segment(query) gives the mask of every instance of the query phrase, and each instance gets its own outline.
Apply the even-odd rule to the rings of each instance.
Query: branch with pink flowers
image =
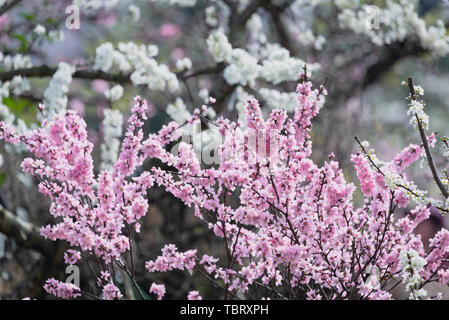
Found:
[[[138,96],[135,100],[119,156],[114,168],[93,174],[92,143],[88,140],[85,122],[73,110],[55,117],[27,135],[19,134],[10,126],[0,121],[0,137],[10,144],[23,144],[35,157],[23,160],[22,169],[37,179],[40,191],[53,201],[49,211],[55,218],[62,217],[60,221],[42,228],[40,232],[47,239],[65,241],[69,247],[63,257],[67,264],[85,263],[98,286],[91,292],[50,278],[44,286],[46,291],[61,298],[85,298],[124,299],[116,278],[116,270],[120,268],[129,279],[129,284],[142,300],[147,298],[134,276],[132,236],[140,231],[140,220],[148,211],[147,191],[158,185],[188,206],[193,208],[196,217],[223,242],[225,256],[220,258],[193,248],[183,252],[171,244],[164,245],[160,256],[146,262],[145,267],[151,274],[176,270],[197,273],[221,290],[223,299],[254,298],[293,299],[390,299],[398,281],[404,281],[412,298],[421,299],[427,295],[425,285],[434,282],[447,283],[449,279],[447,265],[442,262],[449,245],[449,232],[443,229],[431,240],[430,250],[426,251],[420,239],[412,231],[430,216],[430,207],[405,189],[389,183],[390,175],[411,189],[404,170],[414,162],[426,155],[425,146],[409,146],[399,153],[391,163],[380,162],[359,140],[363,153],[351,156],[365,201],[361,208],[355,208],[353,202],[354,185],[346,181],[332,154],[322,167],[311,161],[312,149],[310,138],[312,119],[318,115],[327,93],[323,85],[315,90],[304,72],[297,88],[298,106],[290,119],[284,110],[274,110],[265,121],[257,100],[248,100],[245,107],[246,127],[220,117],[215,123],[223,140],[217,147],[221,160],[215,167],[203,168],[191,145],[180,142],[176,153],[169,152],[168,146],[180,139],[185,128],[197,124],[208,111],[206,106],[196,110],[183,126],[172,122],[144,139],[143,128],[148,104]],[[136,169],[142,166],[146,159],[155,159],[171,170],[158,165],[135,176]],[[166,292],[164,284],[154,282],[148,291],[161,300]],[[395,209],[414,204],[410,216],[395,220]],[[202,298],[198,289],[186,293],[192,299]],[[230,200],[239,199],[238,207]]]

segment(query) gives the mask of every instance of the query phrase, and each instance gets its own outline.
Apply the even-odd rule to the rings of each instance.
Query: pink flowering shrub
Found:
[[[156,184],[162,186],[187,206],[193,207],[195,213],[224,244],[227,258],[221,259],[192,249],[182,253],[171,243],[164,247],[160,256],[144,265],[149,272],[167,272],[178,270],[201,274],[221,290],[225,299],[248,297],[282,299],[390,299],[392,290],[403,282],[412,299],[429,298],[424,286],[432,282],[448,284],[449,276],[446,261],[449,244],[449,232],[443,228],[430,242],[430,249],[426,252],[420,238],[412,232],[416,226],[430,216],[430,204],[409,184],[404,171],[410,164],[426,156],[427,148],[435,143],[435,136],[431,135],[420,145],[411,145],[398,154],[391,162],[380,162],[361,142],[362,152],[351,156],[365,201],[362,207],[356,208],[353,202],[354,184],[347,182],[333,155],[321,166],[311,161],[312,145],[310,138],[312,120],[324,105],[325,88],[313,89],[312,83],[303,77],[297,88],[298,106],[291,118],[283,110],[274,110],[265,121],[257,100],[247,100],[244,124],[221,118],[215,123],[222,137],[218,152],[220,163],[211,167],[202,166],[192,145],[181,142],[176,155],[168,150],[168,144],[179,141],[184,127],[173,122],[145,138],[142,127],[146,118],[147,103],[136,97],[118,160],[113,169],[94,174],[91,143],[87,139],[86,124],[73,110],[45,121],[40,128],[25,135],[18,135],[6,124],[0,122],[0,137],[11,143],[23,143],[35,157],[23,160],[22,169],[38,179],[40,191],[52,200],[50,211],[57,223],[42,228],[41,235],[52,240],[65,240],[70,246],[65,255],[66,264],[76,264],[81,258],[97,257],[100,275],[93,271],[104,299],[122,299],[122,295],[109,273],[116,265],[127,274],[141,297],[145,297],[133,276],[134,264],[126,261],[125,256],[132,251],[130,238],[140,230],[138,220],[147,213],[146,191]],[[73,298],[81,295],[96,297],[78,288],[49,278],[44,287],[49,293],[62,298]],[[158,159],[171,170],[154,167],[149,171],[136,176],[136,170],[148,158]],[[164,285],[153,283],[149,291],[161,300],[166,292]],[[400,219],[395,218],[395,209],[413,205],[411,214]],[[196,110],[186,125],[195,125],[203,120],[202,111]],[[202,299],[200,291],[186,293],[187,299]]]
[[[39,183],[39,190],[53,201],[49,212],[61,222],[54,225],[43,227],[40,232],[44,237],[54,240],[65,240],[74,249],[69,249],[64,256],[66,264],[76,264],[81,257],[81,253],[96,256],[107,266],[113,261],[124,268],[121,256],[130,249],[129,236],[133,229],[139,229],[138,221],[148,210],[148,203],[145,198],[146,190],[152,186],[153,180],[149,172],[137,177],[127,179],[142,162],[144,157],[139,153],[142,147],[143,133],[141,128],[146,117],[145,112],[148,104],[137,97],[129,121],[129,126],[122,144],[122,149],[114,170],[101,172],[98,176],[94,175],[92,155],[92,145],[87,139],[86,123],[73,111],[68,111],[63,115],[59,115],[49,122],[44,122],[41,128],[20,137],[8,126],[1,124],[2,134],[8,142],[15,143],[22,141],[30,151],[35,155],[35,159],[27,158],[22,163],[23,170],[35,176]],[[99,286],[104,288],[104,297],[121,297],[108,275],[97,279]],[[45,288],[49,292],[61,297],[67,297],[67,294],[61,295],[64,285],[58,286],[53,280],[48,282]],[[48,290],[52,288],[60,288],[57,290]]]

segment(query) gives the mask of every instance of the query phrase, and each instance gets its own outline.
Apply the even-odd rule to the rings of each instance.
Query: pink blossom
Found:
[[[157,295],[157,299],[160,300],[163,298],[166,292],[165,285],[161,284],[152,283],[152,284],[149,291],[151,293],[153,293]]]
[[[163,39],[165,39],[175,37],[178,35],[179,35],[180,31],[179,27],[177,25],[170,23],[166,23],[162,25],[161,25],[158,30],[158,35]]]
[[[81,295],[81,292],[79,288],[72,284],[60,282],[52,278],[47,280],[44,286],[44,289],[49,293],[57,297],[65,299],[74,298],[75,298]]]
[[[9,26],[10,22],[10,20],[9,15],[5,13],[5,14],[0,15],[0,30],[4,30],[5,28]]]
[[[99,79],[95,79],[97,80],[93,80],[91,85],[93,90],[98,92],[99,93],[104,94],[104,93],[108,88],[108,84],[106,81]]]
[[[374,173],[364,156],[360,154],[350,156],[353,163],[354,163],[357,176],[360,182],[362,191],[366,196],[370,196],[373,194],[375,185]]]
[[[198,291],[190,291],[188,295],[188,300],[202,300],[202,297],[200,296]]]
[[[442,269],[438,271],[439,283],[443,285],[446,285],[449,281],[449,270],[447,269]]]
[[[70,100],[70,107],[82,116],[84,116],[85,115],[85,111],[84,104],[81,100],[75,98],[75,99]]]
[[[98,16],[96,20],[98,24],[103,25],[109,27],[111,27],[115,25],[117,21],[117,17],[115,13],[111,12],[109,13],[107,13],[98,15]]]
[[[120,299],[123,297],[120,291],[116,286],[111,283],[110,283],[106,285],[105,284],[103,291],[103,299],[108,300],[113,300]]]
[[[81,258],[81,254],[80,252],[75,250],[69,249],[64,254],[64,259],[66,264],[71,265],[76,264]]]
[[[185,53],[183,49],[181,48],[176,48],[172,51],[171,55],[172,59],[176,61],[181,59],[185,57]]]
[[[292,117],[280,110],[274,110],[266,120],[257,101],[252,99],[247,101],[245,107],[246,121],[245,125],[220,117],[215,123],[223,139],[218,151],[221,162],[211,168],[202,166],[192,145],[180,141],[183,128],[174,122],[164,125],[158,133],[144,134],[143,126],[148,115],[148,103],[139,97],[134,100],[118,158],[113,169],[96,172],[92,161],[93,144],[88,139],[86,123],[73,109],[42,122],[41,127],[22,134],[17,134],[12,126],[0,121],[0,138],[9,143],[22,143],[31,155],[22,162],[22,170],[36,177],[39,190],[51,200],[50,212],[55,221],[41,229],[41,234],[52,241],[64,240],[70,247],[65,256],[66,263],[72,264],[78,261],[81,253],[96,256],[104,266],[118,265],[126,270],[125,254],[130,254],[129,231],[140,226],[139,221],[148,211],[147,191],[155,185],[162,187],[187,206],[191,207],[195,214],[225,245],[226,256],[219,259],[193,248],[181,252],[175,245],[167,244],[161,249],[161,254],[144,264],[149,272],[185,271],[191,274],[197,272],[225,285],[225,295],[246,294],[273,287],[286,289],[270,293],[283,300],[285,292],[303,292],[308,299],[392,299],[387,281],[405,274],[399,255],[412,249],[426,260],[419,275],[430,282],[447,282],[447,266],[443,264],[449,253],[449,231],[443,228],[429,242],[430,251],[426,252],[420,237],[413,232],[417,225],[430,217],[430,207],[421,204],[410,209],[410,214],[398,220],[395,215],[396,206],[405,207],[410,205],[410,195],[397,185],[387,183],[384,171],[407,182],[405,168],[422,156],[422,147],[410,145],[390,161],[377,165],[364,153],[350,156],[365,200],[359,208],[354,202],[355,185],[347,180],[338,163],[331,157],[322,164],[312,161],[312,143],[310,139],[312,121],[318,114],[324,102],[325,90],[315,89],[310,81],[304,81],[297,86],[298,104]],[[79,288],[50,279],[45,284],[46,291],[64,299],[81,295]],[[105,299],[122,299],[119,289],[111,283],[111,275],[104,271],[96,279]],[[152,283],[150,291],[160,299],[165,295],[165,285]],[[162,165],[143,172],[139,169],[149,157]],[[195,109],[187,124],[198,124],[205,109]],[[369,276],[372,270],[379,270],[379,283]],[[178,153],[171,153],[168,146],[178,142]],[[268,146],[270,151],[276,150],[276,157],[259,150]],[[200,298],[199,293],[192,290],[188,298]]]

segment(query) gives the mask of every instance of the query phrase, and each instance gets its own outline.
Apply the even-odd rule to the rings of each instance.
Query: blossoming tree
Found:
[[[409,115],[421,138],[419,144],[408,146],[390,161],[381,161],[367,143],[356,138],[361,152],[350,156],[365,200],[361,206],[354,204],[355,185],[347,181],[333,154],[321,165],[312,160],[312,122],[327,100],[342,103],[349,97],[355,83],[365,87],[375,81],[397,61],[406,56],[427,53],[432,57],[445,56],[449,50],[449,40],[442,20],[430,26],[416,13],[413,1],[385,1],[385,6],[375,7],[360,1],[214,1],[206,5],[190,1],[158,1],[150,6],[202,7],[207,35],[202,43],[210,55],[208,66],[173,51],[173,62],[164,61],[164,54],[155,44],[107,41],[98,45],[91,59],[60,62],[57,66],[34,62],[40,57],[34,50],[45,50],[46,40],[60,41],[66,16],[49,21],[36,16],[22,15],[32,28],[29,37],[15,35],[20,47],[6,48],[1,60],[0,136],[5,143],[5,150],[21,160],[21,170],[33,178],[40,192],[50,200],[51,221],[40,229],[2,207],[0,215],[0,231],[13,238],[22,246],[34,249],[47,256],[69,265],[85,265],[95,287],[89,289],[56,279],[50,274],[40,283],[48,293],[61,298],[79,297],[111,299],[164,297],[167,291],[163,281],[152,281],[148,285],[135,275],[145,269],[151,275],[178,270],[206,279],[226,299],[264,298],[279,299],[390,299],[402,282],[411,299],[441,298],[442,294],[430,295],[425,288],[435,282],[445,286],[449,280],[446,261],[449,236],[447,229],[439,230],[426,249],[414,229],[429,217],[432,207],[445,214],[449,209],[447,184],[449,177],[440,175],[430,150],[442,138],[428,132],[429,120],[420,97],[424,91],[409,78]],[[215,256],[200,246],[181,250],[173,244],[165,244],[159,256],[140,263],[133,240],[140,234],[142,220],[149,212],[148,198],[157,187],[192,209],[201,227],[210,230],[222,245],[224,254]],[[109,101],[103,111],[103,140],[100,147],[101,163],[95,167],[94,146],[83,115],[84,101],[69,96],[74,79],[86,80]],[[71,5],[86,13],[86,23],[92,28],[91,18],[102,24],[117,18],[112,12],[125,12],[132,26],[144,18],[138,5],[114,1],[47,1],[50,10]],[[163,109],[174,121],[150,134],[145,128],[145,122],[157,112],[144,98],[136,97],[122,138],[123,113],[115,106],[129,90],[142,96],[156,92],[164,92],[175,101]],[[406,169],[420,159],[428,167],[441,194],[439,198],[420,188],[406,175]],[[321,79],[325,73],[349,72],[355,59],[362,61],[363,81],[357,77],[337,87],[334,81],[327,81],[314,90],[311,79]],[[331,41],[342,29],[369,44],[362,51],[342,50]],[[4,18],[20,9],[21,1],[0,1],[6,37],[13,37],[14,23]],[[33,121],[13,113],[14,99],[26,99],[32,106]],[[157,31],[160,38],[176,37],[180,27],[165,24]],[[52,77],[42,95],[36,97],[33,78]],[[313,29],[316,21],[327,21],[330,16],[338,18],[338,25],[327,25],[319,34]],[[183,298],[201,299],[204,293],[192,286]],[[409,216],[398,218],[398,207],[411,209]],[[368,62],[373,50],[379,56],[375,62]],[[302,50],[293,39],[297,34]],[[293,93],[290,85],[300,82]],[[302,51],[303,59],[295,56]]]

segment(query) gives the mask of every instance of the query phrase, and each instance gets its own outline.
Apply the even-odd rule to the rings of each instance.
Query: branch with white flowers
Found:
[[[46,65],[38,66],[37,67],[23,68],[12,70],[0,73],[0,81],[4,82],[12,79],[16,76],[31,77],[51,77],[57,71],[57,67],[51,67]],[[93,79],[101,79],[107,81],[122,83],[130,83],[130,79],[129,75],[119,74],[111,74],[104,72],[100,70],[85,70],[81,69],[76,71],[73,75],[74,78],[95,80]]]
[[[12,79],[16,76],[29,77],[50,77],[54,75],[58,69],[57,67],[53,67],[46,65],[16,69],[3,72],[0,73],[0,81],[4,82]],[[73,77],[74,78],[90,80],[100,79],[102,80],[124,84],[131,83],[130,76],[129,74],[117,73],[110,73],[99,70],[79,69],[74,72]],[[201,69],[188,71],[179,73],[179,79],[184,80],[202,75],[220,73],[224,68],[224,64],[216,64],[216,65],[205,67]]]
[[[432,173],[434,179],[438,187],[445,198],[449,198],[449,194],[446,188],[442,182],[437,171],[430,149],[427,138],[425,133],[424,128],[420,119],[416,113],[415,115],[420,135],[425,151],[427,158],[428,163]],[[408,78],[408,85],[410,90],[411,98],[414,102],[417,100],[415,89],[412,78]]]

